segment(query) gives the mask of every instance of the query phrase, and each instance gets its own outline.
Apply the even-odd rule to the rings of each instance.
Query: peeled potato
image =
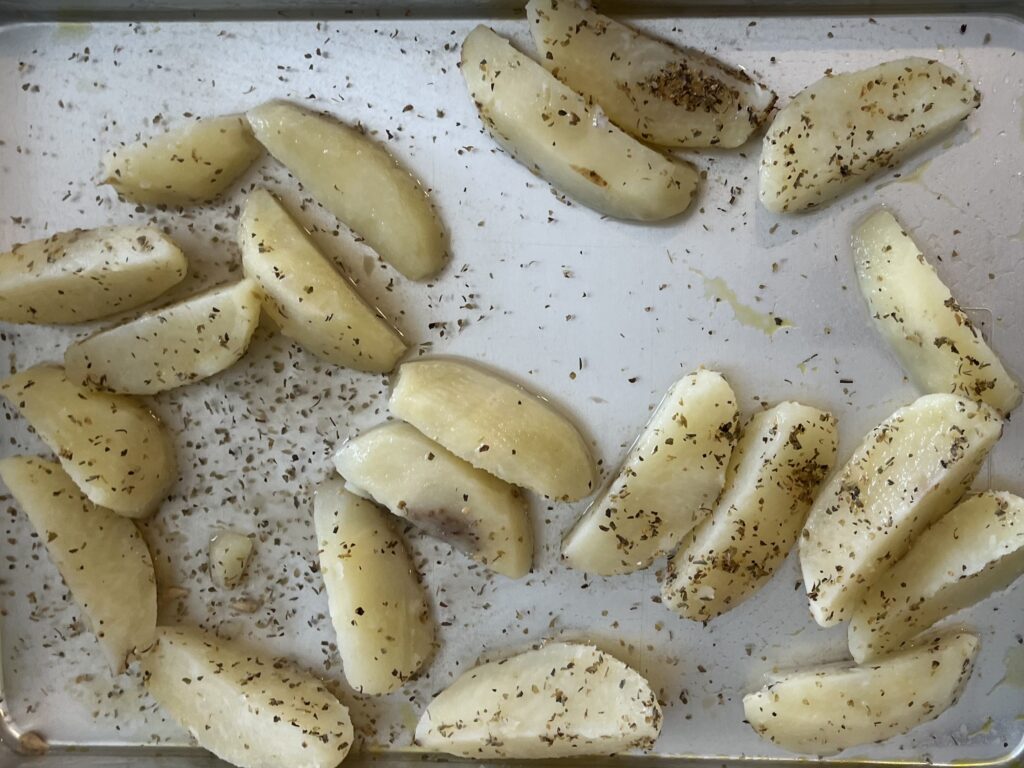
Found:
[[[158,627],[158,644],[143,657],[144,682],[151,696],[175,720],[186,728],[198,744],[223,760],[241,768],[280,768],[287,766],[310,768],[333,768],[346,757],[354,738],[349,712],[317,679],[304,672],[253,652],[241,643],[225,640],[193,627]]]
[[[545,67],[560,80],[598,104],[618,127],[646,142],[669,147],[739,147],[766,119],[777,97],[771,90],[751,79],[744,71],[731,67],[707,55],[678,48],[638,32],[573,0],[531,0],[526,7],[533,39]]]
[[[18,323],[81,323],[101,318],[140,306],[150,301],[181,281],[187,273],[187,262],[181,250],[158,229],[146,227],[104,227],[91,230],[77,229],[16,246],[11,252],[0,254],[0,321]]]
[[[669,390],[629,452],[617,476],[577,522],[564,541],[561,553],[571,567],[604,575],[622,574],[648,567],[655,558],[672,551],[689,530],[709,513],[725,482],[726,472],[737,434],[737,410],[734,392],[720,373],[702,370],[682,378]]]
[[[124,671],[127,657],[136,649],[145,650],[155,641],[157,612],[156,583],[151,556],[138,530],[132,521],[91,503],[56,463],[29,457],[12,457],[0,461],[0,476],[32,524],[100,643],[114,673]]]
[[[1003,421],[998,414],[986,405],[947,394],[925,395],[897,411],[867,435],[844,467],[834,473],[814,502],[800,537],[800,561],[812,615],[820,626],[831,626],[850,618],[869,586],[906,552],[923,530],[954,506],[969,488],[986,456],[1002,434]]]
[[[650,749],[660,732],[663,717],[655,695],[645,678],[618,660],[590,645],[554,642],[501,661],[482,664],[462,674],[429,704],[416,727],[416,744],[430,750],[475,759],[558,758],[576,756],[612,755],[629,749]]]
[[[96,392],[72,383],[59,366],[39,365],[0,380],[0,393],[22,414],[46,445],[57,455],[64,470],[92,502],[128,517],[146,517],[154,511],[167,494],[177,475],[177,465],[171,438],[161,422],[138,401],[128,396]]]
[[[348,490],[386,506],[393,514],[408,520],[428,534],[448,543],[488,568],[511,578],[520,578],[530,571],[533,553],[533,536],[525,502],[516,488],[457,457],[407,424],[392,421],[346,442],[335,456],[335,466],[346,481]]]
[[[699,175],[692,165],[669,158],[639,142],[610,123],[604,113],[555,78],[541,66],[513,48],[509,42],[484,26],[479,26],[463,41],[461,71],[486,127],[498,143],[524,165],[570,197],[599,212],[616,218],[651,221],[669,218],[687,210],[696,191]]]
[[[364,694],[384,694],[396,690],[419,671],[432,654],[435,629],[427,596],[400,534],[392,526],[388,516],[371,502],[347,492],[341,480],[329,480],[318,487],[314,502],[314,520],[318,544],[320,569],[327,589],[331,619],[336,633],[345,676],[351,687]]]
[[[125,324],[98,333],[68,347],[64,355],[65,371],[70,379],[86,386],[116,392],[145,395],[160,392],[207,378],[233,365],[246,351],[259,321],[260,311],[260,293],[254,280],[244,280],[235,284],[203,293],[171,306],[144,315]]]
[[[219,589],[234,589],[242,583],[254,546],[252,537],[236,531],[227,530],[217,533],[210,541],[208,556],[211,579]]]
[[[803,90],[777,113],[764,138],[760,169],[760,200],[772,212],[795,212],[823,205],[883,168],[892,167],[923,143],[952,129],[980,104],[980,96],[968,80],[954,70],[934,60],[912,57],[885,63],[855,72],[829,74]]]
[[[110,150],[104,158],[104,183],[113,186],[119,195],[131,201],[146,204],[189,205],[213,200],[226,190],[258,157],[262,149],[254,137],[244,116],[231,115],[201,120],[158,136],[146,138],[129,145]]]

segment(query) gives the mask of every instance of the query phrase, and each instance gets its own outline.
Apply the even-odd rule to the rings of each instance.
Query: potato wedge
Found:
[[[138,401],[128,396],[95,392],[70,382],[60,366],[40,365],[20,372],[0,381],[0,393],[22,414],[45,444],[57,455],[64,470],[93,503],[128,517],[146,517],[157,509],[177,477],[177,464],[172,441],[163,424]]]
[[[253,538],[237,531],[224,530],[211,537],[208,554],[210,576],[215,586],[221,589],[233,589],[239,586],[243,580],[254,546]]]
[[[58,464],[40,459],[20,456],[0,460],[0,477],[29,519],[82,611],[87,623],[97,638],[114,673],[124,672],[127,657],[136,649],[145,650],[155,641],[157,615],[156,582],[152,560],[145,542],[133,522],[89,501]]]
[[[125,324],[100,332],[69,346],[64,355],[65,370],[69,379],[85,386],[115,392],[144,395],[154,394],[205,379],[230,367],[244,355],[259,321],[261,295],[255,281],[246,279],[232,285],[205,292],[173,305],[144,315]]]
[[[926,530],[905,556],[870,586],[851,618],[848,637],[852,656],[859,662],[878,657],[902,648],[914,637],[942,619],[1007,587],[1024,572],[1024,499],[1005,492],[985,492],[966,499]]]
[[[262,147],[256,140],[245,117],[241,115],[230,115],[201,120],[158,136],[147,138],[109,151],[104,158],[104,179],[101,183],[111,185],[122,198],[141,204],[185,206],[214,200],[233,184],[261,153]]]
[[[893,350],[916,385],[926,392],[947,392],[982,401],[1006,415],[1021,403],[1021,389],[983,338],[914,242],[890,213],[883,210],[870,215],[855,231],[853,245],[858,280],[876,328]]]
[[[475,759],[554,758],[593,755],[609,755],[631,749],[650,749],[661,731],[662,715],[657,699],[645,678],[614,657],[586,644],[554,642],[501,661],[482,664],[462,674],[429,704],[416,727],[416,744],[427,749]]]
[[[900,409],[869,433],[844,466],[834,474],[815,500],[801,534],[800,561],[812,615],[820,626],[832,626],[849,618],[870,584],[907,552],[916,537],[960,500],[968,489],[987,455],[1002,434],[1003,421],[996,412],[986,405],[947,394],[927,395]]]
[[[648,143],[669,147],[739,147],[763,124],[777,97],[772,90],[754,81],[744,72],[697,51],[685,51],[638,32],[572,0],[531,0],[526,7],[530,30],[544,66],[568,86],[598,104],[617,127]]]
[[[390,409],[395,416],[409,423],[462,459],[510,483],[530,489],[554,499],[576,500],[590,494],[596,473],[593,459],[584,439],[572,423],[546,401],[523,388],[475,365],[454,359],[439,358],[413,361],[403,365],[390,399]]]
[[[624,574],[647,567],[658,557],[672,551],[689,531],[709,513],[722,488],[738,431],[736,397],[723,376],[716,372],[701,370],[680,379],[667,393],[630,450],[617,476],[576,523],[563,542],[562,555],[571,567],[604,575]]]
[[[392,527],[389,516],[369,501],[346,492],[342,479],[325,481],[317,489],[314,501],[314,520],[318,544],[319,561],[329,600],[329,608],[346,679],[351,687],[364,694],[384,694],[395,690],[417,673],[432,655],[435,629],[427,596],[400,534]]]
[[[348,709],[329,692],[321,682],[308,673],[255,653],[241,643],[221,639],[193,627],[158,627],[158,643],[142,659],[145,686],[159,705],[191,734],[198,744],[223,760],[241,768],[279,768],[289,766],[309,768],[333,768],[346,757],[354,737]]]
[[[533,536],[525,501],[514,487],[457,457],[407,424],[392,421],[345,442],[334,458],[336,468],[346,481],[349,491],[384,505],[394,514],[411,522],[428,534],[448,543],[488,568],[511,578],[520,578],[530,571],[533,554]]]
[[[425,280],[440,272],[446,261],[446,233],[429,196],[418,180],[395,159],[384,146],[357,130],[330,118],[318,115],[286,102],[270,102],[248,111],[247,116],[257,138],[277,160],[284,164],[318,202],[363,238],[381,257],[410,280]]]
[[[681,616],[705,622],[737,606],[767,582],[795,544],[818,487],[835,463],[837,445],[836,422],[832,414],[794,402],[785,402],[753,416],[743,430],[729,464],[725,488],[712,513],[683,539],[681,546],[670,559],[662,587],[662,602]]]
[[[497,142],[520,162],[570,197],[599,212],[617,218],[647,221],[663,220],[687,210],[697,189],[699,174],[690,164],[672,159],[644,145],[611,124],[600,109],[587,105],[587,101],[486,26],[479,26],[463,41],[461,71],[486,127]]]
[[[0,321],[38,324],[87,322],[135,308],[149,302],[181,281],[187,273],[187,261],[181,250],[157,228],[116,226],[87,230],[77,229],[16,246],[9,252],[0,254]]]
[[[911,56],[850,73],[828,74],[802,91],[777,113],[764,138],[760,169],[760,200],[767,209],[776,213],[795,212],[823,205],[882,169],[896,166],[905,156],[925,142],[949,131],[980,104],[980,95],[963,75],[936,61]]]
[[[336,365],[377,373],[390,372],[407,348],[399,333],[373,308],[362,299],[353,286],[316,247],[310,238],[268,191],[260,189],[250,193],[243,210],[238,232],[245,274],[256,281],[263,292],[263,308],[284,334],[311,352]]]
[[[761,690],[747,695],[743,700],[746,719],[759,735],[790,751],[824,756],[834,754],[850,747],[881,741],[909,731],[920,724],[936,718],[955,703],[970,676],[979,641],[973,634],[955,631],[929,639],[919,646],[882,658],[868,666],[840,663],[778,675]]]

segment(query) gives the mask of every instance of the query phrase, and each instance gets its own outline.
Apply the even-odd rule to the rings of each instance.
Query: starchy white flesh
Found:
[[[445,541],[487,567],[511,578],[523,577],[531,568],[533,551],[532,531],[525,502],[516,488],[459,458],[408,424],[392,422],[371,430],[345,443],[334,458],[337,470],[346,479],[348,490],[386,506],[393,514],[408,520],[428,534]]]
[[[67,348],[64,357],[65,369],[70,379],[86,386],[122,393],[148,395],[198,381],[220,372],[237,362],[246,351],[259,321],[260,311],[260,293],[254,281],[246,279],[232,285],[215,289],[190,298],[180,303],[146,314],[125,324],[98,333]]]
[[[337,365],[375,373],[390,372],[407,348],[399,333],[356,292],[355,288],[316,247],[308,235],[269,192],[261,189],[250,193],[243,210],[239,230],[239,238],[245,275],[257,281],[263,293],[263,308],[284,334],[311,352]]]
[[[308,673],[256,653],[240,643],[221,639],[193,627],[158,627],[158,644],[143,657],[144,680],[149,693],[170,716],[187,729],[198,744],[223,760],[241,768],[333,768],[345,758],[352,744],[353,732],[348,709],[327,690],[321,682]]]
[[[669,562],[662,588],[663,603],[686,618],[705,622],[735,607],[766,583],[796,542],[817,489],[835,463],[837,440],[835,419],[831,414],[795,402],[786,402],[755,415],[744,428],[729,463],[725,488],[711,515],[687,535]]]
[[[318,544],[320,570],[326,586],[330,612],[346,679],[351,687],[364,694],[384,694],[395,690],[417,673],[432,654],[435,628],[426,594],[401,536],[392,526],[388,515],[369,501],[345,491],[343,480],[328,480],[317,489],[314,502],[314,520]]]
[[[46,445],[57,455],[64,470],[92,502],[128,517],[146,517],[157,509],[177,477],[177,464],[172,441],[163,424],[138,401],[129,396],[91,391],[71,382],[59,366],[39,365],[0,380],[0,394],[18,410]]]
[[[406,363],[400,368],[398,380],[390,399],[390,409],[395,416],[409,423],[462,459],[510,483],[530,489],[554,499],[577,500],[592,492],[596,472],[593,459],[584,439],[574,425],[547,402],[520,386],[471,364],[453,359],[428,359]]]
[[[849,619],[870,584],[906,553],[919,534],[958,502],[970,485],[987,455],[1001,435],[1003,422],[996,412],[983,404],[946,394],[931,394],[899,410],[867,434],[846,465],[834,473],[813,504],[800,537],[800,561],[812,615],[820,626],[830,626]]]
[[[256,141],[244,116],[230,115],[200,120],[190,125],[108,151],[104,159],[104,183],[113,186],[120,196],[137,203],[160,205],[189,205],[213,200],[228,188],[252,164],[262,151],[261,145]]]
[[[854,233],[853,246],[859,283],[875,325],[919,388],[927,392],[948,392],[982,401],[1006,415],[1022,401],[1020,388],[964,312],[912,239],[888,211],[878,211],[863,222]]]
[[[563,543],[562,555],[571,567],[604,575],[622,574],[648,567],[658,556],[671,552],[682,539],[710,511],[723,486],[737,431],[737,410],[734,392],[720,373],[702,370],[683,377],[669,390],[629,452],[617,476],[577,522]]]
[[[247,115],[257,138],[303,185],[316,200],[359,235],[386,261],[411,280],[423,280],[435,275],[443,268],[446,258],[446,234],[428,195],[418,180],[379,143],[358,130],[284,102],[271,102],[250,110]]]
[[[532,37],[545,67],[567,85],[599,105],[615,125],[646,142],[669,147],[739,147],[766,119],[777,97],[771,90],[753,80],[744,72],[704,54],[682,50],[638,32],[572,0],[531,0],[526,7]]]
[[[660,732],[663,717],[655,695],[643,677],[609,654],[589,645],[555,642],[504,660],[483,664],[462,674],[458,679],[430,703],[416,727],[416,744],[430,750],[476,759],[554,758],[592,755],[609,755],[632,749],[650,749]]]
[[[513,48],[509,42],[484,26],[479,26],[463,41],[461,71],[485,125],[497,142],[524,165],[570,197],[599,212],[616,218],[651,221],[669,218],[687,210],[698,185],[698,172],[689,163],[675,161],[644,145],[611,124],[602,111],[556,79],[540,65]]]
[[[208,557],[211,579],[219,589],[233,589],[240,585],[245,575],[246,569],[253,550],[253,538],[247,535],[236,531],[227,530],[217,533],[210,541]]]
[[[745,719],[763,737],[790,751],[824,756],[834,754],[850,747],[881,741],[907,732],[920,724],[936,718],[955,703],[969,677],[979,642],[975,636],[959,631],[926,639],[921,645],[881,659],[869,665],[859,666],[846,662],[778,675],[761,690],[744,696]]]
[[[1005,492],[986,492],[968,498],[926,530],[903,558],[872,584],[853,614],[849,628],[850,652],[859,663],[896,650],[938,621],[1007,587],[1024,572],[1024,499]]]
[[[914,57],[892,61],[854,72],[827,75],[802,91],[777,113],[764,139],[760,170],[760,200],[772,212],[794,212],[823,205],[883,168],[891,168],[926,141],[948,132],[980,103],[980,95],[963,75],[937,61]]]
[[[56,463],[30,457],[12,457],[0,461],[0,477],[29,519],[100,643],[111,669],[116,673],[123,671],[129,654],[149,647],[155,639],[157,608],[155,575],[150,553],[133,521],[91,503]]]
[[[109,316],[147,303],[181,281],[188,270],[184,254],[166,235],[156,228],[119,226],[87,230],[77,229],[16,246],[9,252],[0,254],[0,321],[18,323],[81,323]]]

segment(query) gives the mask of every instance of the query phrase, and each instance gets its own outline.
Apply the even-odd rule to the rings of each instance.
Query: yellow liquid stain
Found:
[[[72,39],[88,37],[92,30],[92,23],[59,22],[56,29],[56,34],[58,38]]]
[[[923,184],[923,177],[933,160],[930,159],[923,162],[911,172],[878,185],[878,189],[895,184],[907,184],[914,183]]]
[[[741,301],[736,294],[721,277],[709,277],[699,270],[691,266],[690,270],[699,275],[704,283],[705,297],[724,302],[729,305],[736,320],[742,325],[759,330],[769,336],[783,328],[794,327],[792,323],[769,312],[761,312]]]
[[[988,734],[991,730],[994,723],[991,717],[988,717],[977,731],[968,734],[968,738],[972,738],[981,735]]]

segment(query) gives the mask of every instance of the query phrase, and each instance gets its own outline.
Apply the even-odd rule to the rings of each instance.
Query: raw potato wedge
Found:
[[[925,142],[950,130],[980,104],[980,95],[963,75],[937,61],[914,57],[884,63],[851,73],[829,74],[803,90],[777,113],[764,139],[760,169],[760,200],[767,209],[776,213],[795,212],[823,205],[881,169],[892,167]]]
[[[382,373],[392,370],[407,348],[402,337],[382,316],[359,296],[354,287],[317,248],[307,234],[268,191],[260,189],[250,193],[243,210],[238,232],[245,274],[256,280],[263,292],[263,308],[284,334],[314,354],[334,364],[367,372]]]
[[[486,127],[496,141],[516,159],[565,194],[592,209],[612,217],[644,221],[663,220],[687,210],[697,189],[699,174],[689,163],[676,161],[640,143],[610,123],[600,108],[588,106],[587,101],[486,26],[479,26],[463,41],[461,71]]]
[[[703,370],[683,377],[669,390],[629,452],[617,476],[577,522],[563,542],[562,554],[571,567],[603,575],[623,574],[647,567],[658,557],[672,551],[681,540],[709,512],[722,489],[738,429],[736,400],[732,389],[720,373]]]
[[[526,7],[532,37],[545,67],[568,86],[597,103],[619,128],[646,142],[668,147],[739,147],[762,125],[775,102],[776,94],[744,73],[702,53],[682,50],[638,32],[572,0],[531,0]]]
[[[907,732],[918,725],[936,718],[955,703],[970,675],[979,640],[971,634],[955,631],[929,639],[918,646],[881,659],[871,665],[859,666],[846,662],[779,675],[761,690],[744,697],[745,718],[758,734],[789,751],[823,756],[834,754],[850,747],[881,741]]]
[[[971,485],[983,461],[1002,434],[1003,421],[998,414],[986,405],[947,394],[927,395],[900,409],[868,434],[843,468],[834,473],[813,504],[800,537],[800,561],[812,615],[820,626],[831,626],[850,618],[870,584],[905,554],[919,534],[958,502]]]
[[[157,614],[156,581],[150,553],[133,521],[90,503],[57,463],[29,457],[12,457],[0,461],[0,477],[29,519],[100,643],[111,669],[118,674],[125,669],[127,657],[136,649],[145,650],[155,641]]]
[[[446,233],[427,193],[416,178],[381,145],[359,130],[284,102],[270,102],[249,111],[247,115],[257,138],[277,160],[284,164],[318,202],[363,238],[381,257],[409,279],[424,280],[439,273],[446,261]]]
[[[474,759],[555,758],[577,756],[610,755],[630,749],[650,749],[660,732],[663,718],[655,694],[641,675],[610,655],[588,645],[554,642],[501,661],[482,664],[464,673],[430,703],[416,727],[416,743],[426,749]]]
[[[143,659],[144,682],[150,694],[166,712],[187,729],[200,746],[239,768],[333,768],[345,758],[352,744],[353,732],[348,709],[310,674],[255,653],[242,644],[217,638],[194,627],[158,627],[158,643]]]
[[[125,324],[98,333],[67,348],[64,357],[65,370],[70,380],[93,388],[130,394],[149,395],[205,379],[228,368],[240,359],[247,349],[259,321],[261,296],[255,282],[249,279],[194,296],[180,303],[146,314]]]
[[[64,470],[92,502],[127,517],[146,517],[154,511],[164,499],[177,476],[177,464],[172,441],[163,424],[138,401],[129,396],[95,392],[71,382],[59,366],[39,365],[0,380],[0,392],[25,418],[45,444],[57,455]]]
[[[426,594],[400,534],[392,526],[388,515],[368,500],[355,496],[345,490],[343,480],[328,480],[317,488],[314,503],[314,521],[317,535],[320,570],[326,586],[331,617],[346,679],[351,687],[363,694],[384,694],[396,690],[419,671],[432,654],[435,628]]]
[[[554,499],[576,500],[590,494],[597,473],[589,449],[576,427],[545,400],[510,382],[477,366],[453,359],[429,359],[406,363],[400,368],[398,380],[390,399],[390,409],[395,416],[409,423],[462,459],[510,483],[530,489]]]
[[[208,556],[211,579],[219,589],[233,589],[240,585],[244,578],[246,570],[254,545],[252,537],[236,531],[220,531],[210,541]]]
[[[335,465],[351,492],[385,505],[392,513],[411,522],[428,534],[448,543],[488,568],[511,578],[520,578],[530,571],[533,553],[533,536],[525,501],[514,487],[457,457],[407,424],[391,422],[371,430],[345,443],[335,456]]]
[[[924,532],[908,553],[871,586],[852,616],[848,637],[852,656],[859,662],[889,653],[902,647],[912,638],[942,619],[1007,587],[1024,572],[1024,499],[1005,492],[986,492],[968,498]]]
[[[200,120],[192,124],[109,151],[104,158],[104,184],[110,184],[120,196],[130,201],[144,204],[185,206],[214,200],[233,184],[262,152],[262,146],[256,140],[245,117],[240,114]]]
[[[181,250],[160,230],[149,227],[114,226],[88,230],[77,229],[16,246],[9,252],[0,254],[0,321],[38,324],[87,322],[139,307],[160,295],[181,281],[187,273],[187,261]]]
[[[877,329],[893,350],[917,386],[926,392],[948,392],[982,401],[1006,415],[1022,402],[1020,387],[982,337],[914,242],[892,215],[884,210],[873,214],[858,227],[852,240],[859,284]]]
[[[670,558],[662,590],[663,603],[682,617],[705,622],[737,606],[767,582],[795,544],[819,485],[835,464],[837,446],[836,423],[832,414],[798,403],[785,402],[755,415],[744,428],[730,460],[725,488],[712,514],[685,537],[678,551]]]

